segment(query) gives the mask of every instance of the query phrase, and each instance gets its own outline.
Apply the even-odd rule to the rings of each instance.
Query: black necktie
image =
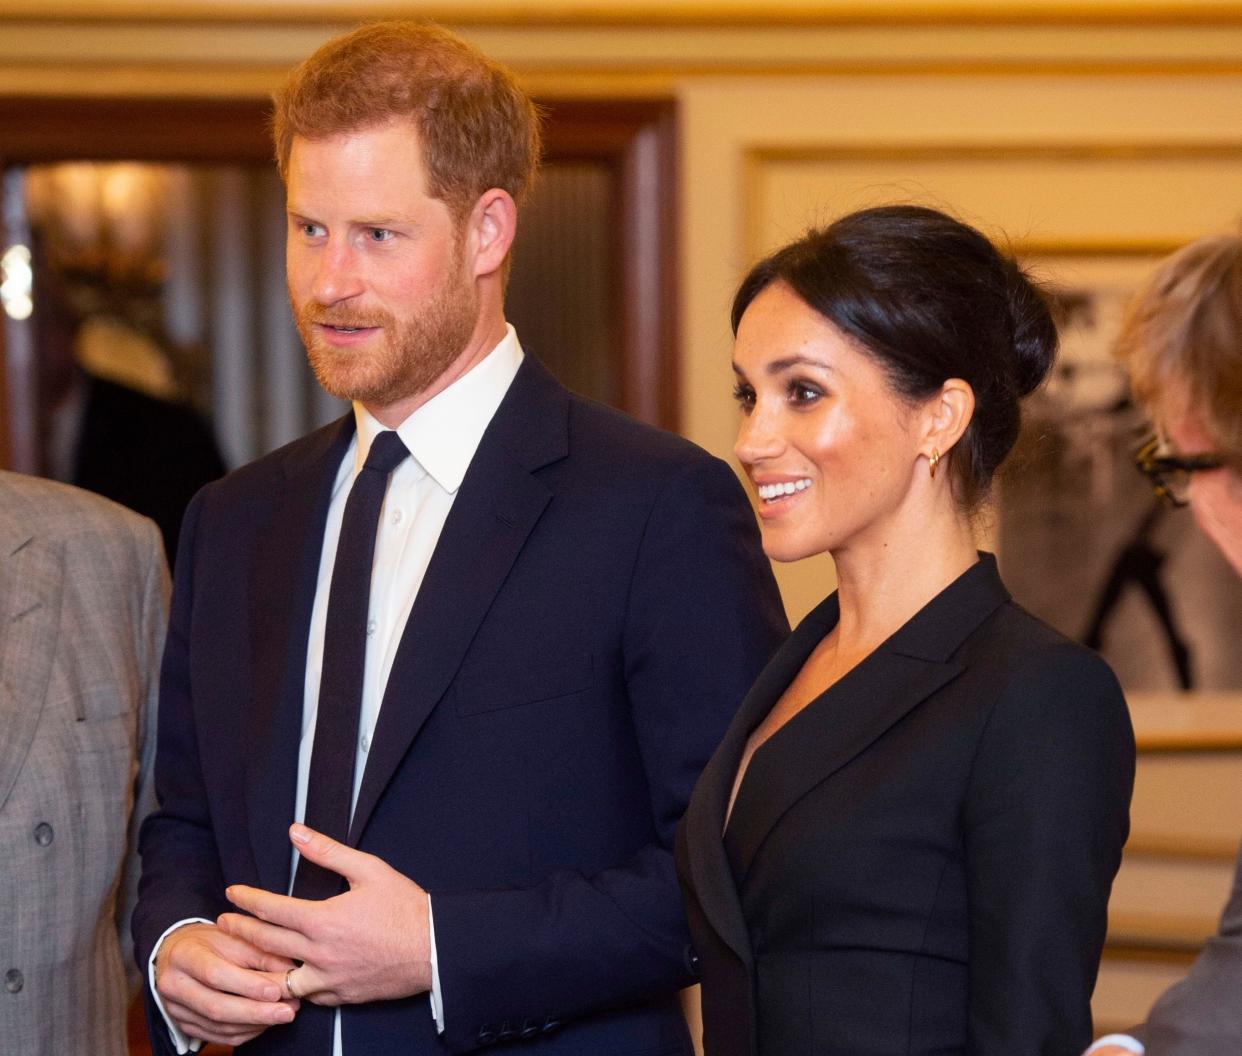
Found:
[[[383,431],[376,437],[346,502],[330,585],[317,716],[307,788],[305,825],[341,842],[348,837],[365,662],[371,574],[379,518],[390,473],[409,453],[395,431]],[[292,894],[297,898],[324,899],[339,894],[345,883],[339,875],[301,858],[297,868]]]

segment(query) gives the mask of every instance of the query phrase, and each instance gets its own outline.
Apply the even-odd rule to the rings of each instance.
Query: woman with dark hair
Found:
[[[1127,832],[1135,750],[1127,709],[1114,675],[1096,655],[1055,633],[1009,599],[992,556],[975,550],[973,523],[998,468],[1019,434],[1019,399],[1040,384],[1056,354],[1056,330],[1043,300],[1024,274],[977,231],[932,209],[890,206],[854,213],[780,250],[752,269],[733,302],[734,364],[742,421],[735,450],[756,490],[766,552],[785,562],[828,550],[836,564],[838,589],[805,619],[759,678],[698,785],[678,837],[678,859],[701,976],[706,1056],[1072,1054],[1091,1038],[1090,999],[1105,931],[1107,899]]]

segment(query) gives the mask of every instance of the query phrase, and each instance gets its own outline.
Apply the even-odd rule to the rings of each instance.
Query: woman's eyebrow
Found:
[[[778,374],[795,366],[804,365],[813,366],[831,372],[834,368],[827,362],[808,355],[796,355],[776,360],[768,364],[766,370],[767,374]]]

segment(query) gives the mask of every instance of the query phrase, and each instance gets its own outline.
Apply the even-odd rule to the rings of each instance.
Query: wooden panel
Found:
[[[1133,836],[1136,841],[1163,841],[1167,844],[1185,841],[1193,847],[1210,842],[1222,850],[1236,846],[1242,831],[1242,760],[1236,752],[1140,753],[1132,809]]]
[[[1231,889],[1234,863],[1168,858],[1161,859],[1127,855],[1115,881],[1110,904],[1110,933],[1153,936],[1163,934],[1171,943],[1196,945],[1214,932],[1222,909]]]
[[[1152,1004],[1164,991],[1183,976],[1188,965],[1185,958],[1153,960],[1144,958],[1116,958],[1108,955],[1102,963],[1092,1002],[1092,1007],[1097,1034],[1123,1030],[1143,1021]]]
[[[1140,749],[1148,753],[1167,752],[1206,752],[1202,766],[1214,768],[1211,784],[1202,781],[1203,786],[1213,788],[1212,799],[1232,803],[1237,813],[1238,830],[1242,832],[1242,772],[1237,755],[1219,753],[1242,749],[1242,695],[1236,692],[1199,692],[1191,694],[1165,693],[1129,693],[1128,701]],[[1155,768],[1162,765],[1153,759],[1145,764],[1154,775]]]
[[[82,159],[101,160],[194,161],[269,161],[273,154],[266,124],[270,107],[265,99],[250,100],[25,98],[0,97],[0,126],[6,130],[0,148],[0,160],[6,165]]]

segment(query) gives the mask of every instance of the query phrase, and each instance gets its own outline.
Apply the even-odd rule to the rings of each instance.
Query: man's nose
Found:
[[[364,288],[356,256],[351,247],[346,242],[329,240],[319,258],[312,292],[315,300],[322,305],[330,305],[345,301],[361,293]]]

